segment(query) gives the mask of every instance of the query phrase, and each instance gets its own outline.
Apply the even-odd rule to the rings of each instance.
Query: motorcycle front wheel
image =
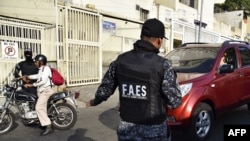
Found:
[[[54,108],[50,109],[49,114],[50,116],[51,114],[52,119],[51,119],[53,127],[56,129],[62,130],[66,130],[72,128],[75,124],[77,120],[77,113],[75,108],[69,104],[67,103],[58,103],[57,105],[56,103],[56,108]]]
[[[7,110],[5,114],[2,119],[0,119],[1,120],[0,123],[0,135],[3,134],[8,133],[11,129],[12,131],[12,129],[14,125],[15,118],[14,114],[11,110]],[[3,111],[4,110],[0,109],[0,118],[1,118]]]

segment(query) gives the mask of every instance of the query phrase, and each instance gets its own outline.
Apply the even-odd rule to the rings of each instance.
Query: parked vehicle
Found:
[[[36,95],[25,92],[21,90],[19,84],[20,84],[18,79],[14,79],[11,85],[7,84],[3,87],[2,93],[6,98],[4,103],[0,108],[0,134],[5,134],[12,130],[15,124],[15,115],[11,107],[14,106],[17,110],[18,116],[20,116],[24,125],[37,125],[39,128],[40,124],[35,110],[35,105],[38,98]],[[72,128],[75,124],[77,120],[77,110],[76,99],[79,95],[79,93],[75,94],[70,92],[59,92],[54,94],[49,98],[48,103],[48,115],[52,122],[53,128],[60,130],[66,130]]]
[[[249,88],[250,84],[250,46],[248,42],[230,40],[222,43],[186,43],[168,53],[166,57],[171,63],[177,74],[177,78],[181,89],[183,100],[181,105],[176,109],[168,109],[168,123],[173,130],[183,129],[185,133],[189,136],[188,140],[201,141],[206,140],[211,132],[215,119],[222,115],[225,112],[241,106],[247,104],[250,110],[250,92]]]

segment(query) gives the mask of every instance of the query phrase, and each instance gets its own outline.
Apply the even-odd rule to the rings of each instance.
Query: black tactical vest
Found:
[[[118,66],[117,67],[117,76],[120,98],[120,113],[121,119],[125,121],[130,122],[137,124],[142,124],[146,125],[159,124],[163,122],[166,118],[166,105],[161,95],[161,86],[163,78],[163,65],[164,59],[156,54],[152,52],[140,51],[133,50],[118,56],[117,61]]]

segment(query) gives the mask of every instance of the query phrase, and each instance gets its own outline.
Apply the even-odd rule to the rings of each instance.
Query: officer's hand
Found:
[[[93,100],[89,100],[91,101],[86,102],[86,108],[90,107],[91,105],[92,107]]]
[[[30,79],[28,79],[28,78],[25,74],[22,78],[23,81],[27,83],[31,82],[30,81]]]
[[[33,87],[33,84],[25,84],[24,86],[25,88],[32,87]]]
[[[18,80],[23,80],[23,79],[22,75],[21,77],[15,78]]]

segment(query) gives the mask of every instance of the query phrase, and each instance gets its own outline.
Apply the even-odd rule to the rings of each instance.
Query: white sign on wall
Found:
[[[1,42],[2,52],[2,59],[18,59],[18,44],[13,42]]]

